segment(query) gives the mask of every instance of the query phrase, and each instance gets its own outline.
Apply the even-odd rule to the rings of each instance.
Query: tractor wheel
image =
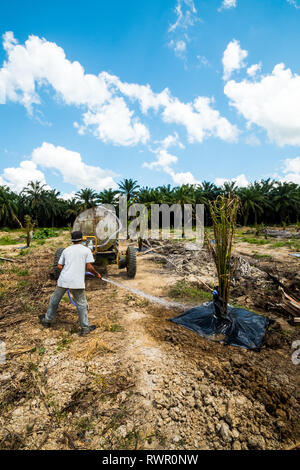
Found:
[[[64,249],[65,248],[58,248],[56,252],[54,258],[54,263],[53,268],[54,278],[57,280],[60,274],[60,270],[57,267],[59,260]]]
[[[127,277],[130,278],[134,278],[136,274],[136,267],[137,269],[136,262],[136,251],[134,247],[133,246],[129,246],[127,249],[126,255],[126,259]]]

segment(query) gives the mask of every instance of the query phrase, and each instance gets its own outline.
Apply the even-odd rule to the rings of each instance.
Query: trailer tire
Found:
[[[134,278],[136,274],[137,265],[136,262],[136,251],[134,247],[133,246],[129,246],[127,249],[126,254],[126,259],[127,277],[130,278]]]
[[[64,248],[58,248],[56,251],[54,258],[53,271],[53,275],[56,280],[57,280],[59,276],[61,271],[59,270],[57,266],[62,253],[64,250]]]

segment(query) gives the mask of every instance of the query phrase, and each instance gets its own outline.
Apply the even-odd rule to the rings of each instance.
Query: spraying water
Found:
[[[165,308],[174,308],[182,310],[186,310],[187,306],[184,305],[176,302],[170,302],[166,300],[146,293],[138,289],[126,286],[123,284],[111,280],[104,277],[101,277],[103,281],[111,284],[116,286],[117,287],[127,290],[136,295],[144,298],[148,300],[153,303],[157,303]]]

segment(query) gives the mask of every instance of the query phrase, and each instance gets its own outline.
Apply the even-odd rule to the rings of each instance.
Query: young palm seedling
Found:
[[[215,298],[217,297],[221,304],[223,312],[226,316],[231,283],[234,271],[234,266],[231,259],[233,240],[236,222],[237,212],[239,204],[239,198],[236,196],[231,196],[230,194],[219,196],[214,202],[210,202],[210,211],[213,223],[214,245],[211,240],[208,240],[208,248],[212,255],[216,266],[219,286],[215,291]]]

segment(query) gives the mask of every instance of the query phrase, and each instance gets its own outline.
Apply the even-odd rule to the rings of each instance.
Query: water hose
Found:
[[[71,296],[70,289],[68,289],[67,292],[70,302],[76,307],[77,307],[76,303],[74,301]],[[87,275],[94,276],[94,274],[89,272],[84,273]]]
[[[104,277],[101,277],[101,280],[107,283],[114,285],[118,287],[129,291],[135,295],[142,297],[153,303],[159,304],[165,308],[173,308],[177,309],[184,310],[188,307],[187,306],[176,302],[170,302],[166,300],[146,293],[138,289],[133,288]],[[76,307],[76,305],[71,296],[69,288],[68,290],[68,294],[70,302]],[[95,276],[91,273],[86,271],[86,275]]]

